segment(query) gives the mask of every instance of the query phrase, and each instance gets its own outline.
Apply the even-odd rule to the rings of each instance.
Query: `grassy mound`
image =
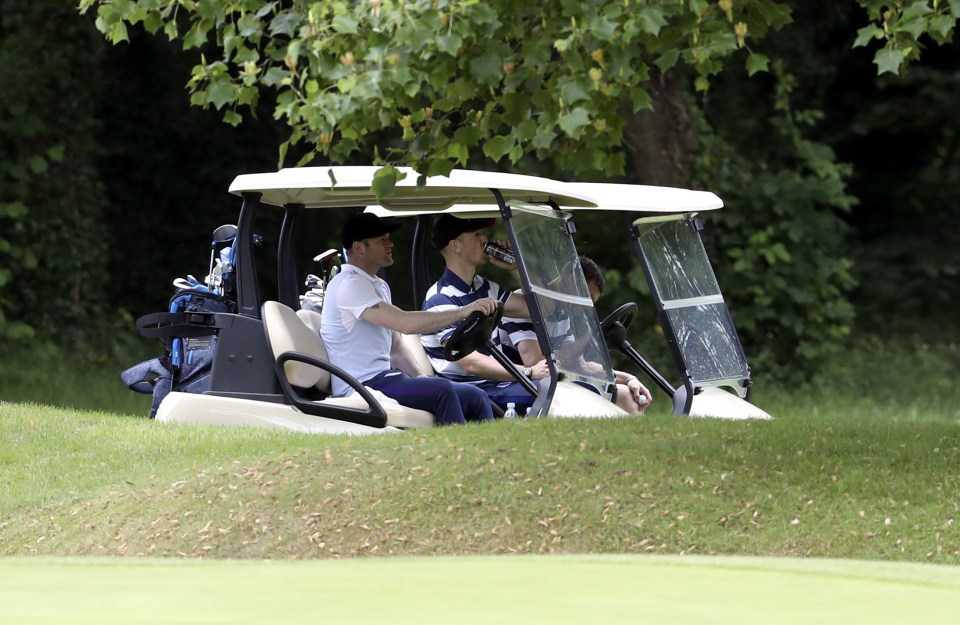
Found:
[[[872,409],[841,414],[810,409],[798,403],[770,407],[780,418],[772,422],[728,422],[659,416],[604,420],[536,420],[358,438],[311,436],[261,430],[170,426],[142,419],[21,404],[0,404],[0,554],[171,556],[287,559],[390,555],[584,553],[773,555],[960,563],[960,536],[956,492],[960,492],[960,425],[951,420],[874,419]]]

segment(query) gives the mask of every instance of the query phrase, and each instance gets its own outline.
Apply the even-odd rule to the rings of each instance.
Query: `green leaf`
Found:
[[[926,21],[922,18],[913,18],[899,21],[894,28],[894,32],[905,32],[911,35],[915,39],[919,38],[924,33],[926,25]]]
[[[447,151],[447,156],[454,159],[462,166],[466,166],[469,159],[469,149],[463,144],[455,142],[451,142],[448,146]]]
[[[108,36],[112,44],[116,44],[122,41],[130,42],[127,29],[125,22],[118,22],[110,26]]]
[[[587,30],[595,37],[601,41],[608,42],[613,41],[615,30],[616,32],[616,24],[605,17],[607,16],[597,16],[587,22]]]
[[[515,134],[518,140],[526,142],[533,139],[538,128],[537,122],[533,119],[528,118],[522,121],[522,122],[515,126]]]
[[[581,107],[577,107],[568,114],[560,117],[558,121],[559,126],[564,132],[568,136],[575,139],[579,138],[582,133],[584,127],[590,123],[590,119],[588,111]]]
[[[49,159],[55,162],[60,162],[63,160],[65,153],[65,147],[63,144],[59,144],[52,147],[47,150],[47,155]]]
[[[165,25],[163,30],[168,39],[168,41],[172,41],[178,37],[179,32],[177,24],[175,20],[171,20]]]
[[[357,81],[357,74],[351,74],[337,81],[337,88],[340,92],[345,94],[350,92],[356,87]]]
[[[569,80],[560,86],[560,94],[561,98],[566,105],[571,105],[579,101],[585,100],[589,99],[588,87],[575,79],[567,79]]]
[[[358,22],[353,16],[346,14],[341,14],[334,17],[331,23],[332,26],[335,31],[341,34],[357,34],[358,30]]]
[[[791,9],[787,5],[774,2],[770,0],[754,0],[750,6],[751,10],[756,11],[769,26],[775,30],[779,30],[784,26],[792,22]]]
[[[942,44],[949,42],[951,32],[955,25],[956,19],[946,15],[930,17],[929,22],[929,31],[932,37]]]
[[[509,124],[515,125],[528,118],[530,113],[530,103],[529,96],[523,93],[512,92],[504,95],[501,102],[504,112],[504,121]]]
[[[637,20],[640,31],[647,34],[655,36],[659,35],[661,29],[667,25],[667,21],[662,10],[655,8],[649,7],[641,10]]]
[[[454,135],[454,141],[469,147],[478,145],[483,133],[481,129],[473,126],[465,126],[457,129]]]
[[[747,71],[749,76],[753,76],[756,72],[764,72],[768,71],[769,59],[764,55],[757,53],[753,53],[748,56],[746,62]]]
[[[239,18],[237,22],[237,26],[239,34],[242,37],[248,38],[261,33],[263,28],[262,21],[253,14],[247,13]]]
[[[294,12],[282,13],[276,16],[270,23],[270,33],[275,36],[279,34],[292,38],[296,36],[297,30],[299,26],[303,21],[303,15]],[[337,21],[335,17],[334,26]]]
[[[531,145],[538,150],[547,150],[551,148],[556,134],[552,127],[545,127],[541,125],[538,127]]]
[[[427,169],[427,177],[438,176],[447,176],[454,167],[456,163],[450,159],[442,158],[435,158],[430,160]]]
[[[441,34],[436,38],[437,48],[442,52],[450,55],[455,56],[462,45],[463,41],[457,33]]]
[[[384,166],[375,173],[372,185],[372,189],[379,200],[389,196],[393,193],[397,182],[405,178],[406,174],[391,166]]]
[[[266,72],[261,80],[264,85],[269,86],[277,86],[282,84],[286,79],[290,77],[290,74],[288,70],[278,67],[272,67]]]
[[[48,169],[48,165],[47,160],[40,156],[34,156],[29,159],[29,164],[31,171],[36,174],[40,174],[45,173]]]
[[[652,100],[648,92],[644,89],[640,87],[636,87],[630,91],[633,107],[633,112],[638,112],[641,110],[653,110]]]
[[[483,144],[483,151],[486,156],[495,161],[498,161],[513,147],[514,139],[504,136],[494,136]]]
[[[5,215],[13,219],[18,219],[26,215],[29,210],[27,206],[20,201],[10,202],[11,203],[0,204],[0,215]]]
[[[866,45],[873,39],[879,39],[883,38],[883,30],[874,24],[871,24],[858,30],[858,35],[852,47],[861,47]]]
[[[874,61],[878,68],[877,76],[889,72],[898,75],[903,61],[903,55],[900,50],[888,47],[883,48],[875,54]]]
[[[903,19],[908,20],[916,18],[921,18],[931,12],[931,8],[928,0],[914,0],[914,2],[905,8],[902,15]]]
[[[469,63],[469,68],[471,73],[479,82],[490,84],[499,81],[502,71],[502,64],[499,56],[493,53],[488,53],[480,57],[472,59]]]
[[[183,46],[184,50],[188,50],[192,48],[198,48],[205,44],[207,39],[205,30],[201,28],[199,21],[192,27],[184,37],[183,42]]]
[[[234,84],[230,81],[228,77],[222,76],[212,83],[205,91],[208,101],[214,105],[218,110],[235,99],[237,90]]]
[[[666,52],[658,58],[654,62],[661,71],[665,72],[675,65],[679,58],[680,52],[678,49],[673,49]]]
[[[242,122],[242,118],[239,114],[232,110],[227,110],[223,116],[223,121],[234,127],[238,126]]]

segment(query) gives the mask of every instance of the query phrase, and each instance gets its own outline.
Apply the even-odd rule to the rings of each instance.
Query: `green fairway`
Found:
[[[960,612],[960,568],[938,565],[830,560],[678,556],[507,556],[499,557],[324,560],[308,562],[18,558],[0,559],[0,622],[22,625],[51,624],[96,625],[154,623],[272,623],[465,623],[664,623],[679,624],[822,623],[853,624],[955,623]]]

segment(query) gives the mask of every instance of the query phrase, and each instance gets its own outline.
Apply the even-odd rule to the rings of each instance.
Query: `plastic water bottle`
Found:
[[[517,419],[518,415],[515,404],[516,403],[510,402],[507,404],[507,408],[504,414],[504,419]]]

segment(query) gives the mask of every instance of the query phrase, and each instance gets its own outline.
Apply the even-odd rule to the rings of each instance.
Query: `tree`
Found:
[[[0,259],[0,339],[23,339],[55,332],[61,342],[75,337],[91,321],[101,317],[106,279],[103,272],[106,244],[101,216],[105,200],[93,162],[95,125],[90,91],[95,83],[94,50],[103,46],[95,30],[57,0],[1,0],[0,5],[0,119]]]
[[[262,0],[79,0],[82,12],[97,7],[97,27],[114,43],[128,40],[131,24],[180,42],[199,57],[188,83],[193,104],[218,110],[228,124],[240,124],[246,112],[266,103],[291,132],[279,151],[281,164],[297,149],[299,162],[349,162],[353,157],[385,165],[375,190],[389,194],[398,173],[390,165],[411,165],[422,175],[442,174],[459,165],[521,169],[583,179],[625,177],[639,183],[696,186],[707,183],[738,210],[726,212],[709,237],[731,253],[717,267],[725,280],[757,283],[742,302],[752,309],[736,317],[746,328],[747,342],[770,353],[767,362],[808,361],[827,352],[849,330],[852,314],[847,297],[852,287],[841,216],[855,201],[845,189],[849,168],[839,163],[832,149],[808,136],[821,113],[814,107],[797,107],[793,73],[770,52],[802,3],[767,0],[604,0],[594,3],[566,0],[521,5],[503,0],[347,0],[269,2]],[[951,41],[960,9],[960,0],[851,1],[864,24],[849,45],[874,47],[876,74],[898,75],[919,59],[924,46]],[[723,107],[710,107],[710,97],[694,104],[687,93],[709,94],[720,78],[770,75],[755,105],[765,112],[739,121],[761,139],[752,152],[730,130]],[[638,288],[639,276],[630,274],[622,282]]]
[[[275,97],[274,116],[287,122],[292,133],[281,149],[282,162],[290,145],[305,144],[304,164],[319,156],[341,163],[355,153],[374,154],[378,163],[411,165],[424,175],[442,174],[476,160],[477,153],[495,162],[516,163],[525,154],[557,159],[561,166],[577,175],[623,173],[623,107],[636,112],[652,107],[650,75],[684,65],[694,70],[696,89],[705,91],[727,57],[737,55],[749,74],[767,70],[769,58],[752,50],[751,44],[791,21],[787,4],[770,0],[608,1],[596,3],[567,0],[521,5],[504,0],[358,0],[269,2],[264,0],[78,0],[81,12],[97,6],[97,27],[114,43],[128,40],[128,25],[141,24],[147,31],[181,39],[185,48],[203,51],[189,81],[193,104],[219,109],[228,123],[240,124],[242,109],[256,106],[263,92]],[[860,32],[856,45],[885,41],[875,60],[879,72],[897,72],[919,57],[924,35],[937,43],[950,40],[960,9],[960,0],[919,0],[890,2],[858,0],[871,21]],[[390,188],[389,168],[381,191]]]

